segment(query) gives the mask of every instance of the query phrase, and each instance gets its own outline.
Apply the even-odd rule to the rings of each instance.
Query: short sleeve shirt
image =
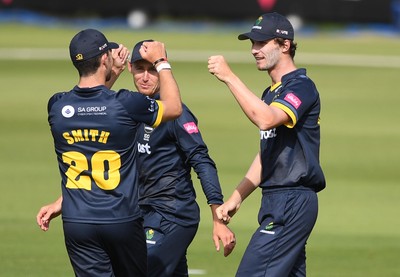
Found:
[[[136,92],[124,90],[117,92],[107,89],[104,85],[92,88],[82,88],[76,87],[68,92],[58,93],[51,97],[48,104],[48,117],[62,180],[61,185],[63,198],[62,209],[63,220],[71,222],[94,223],[113,223],[126,222],[137,218],[141,215],[138,208],[137,167],[137,157],[136,138],[137,130],[142,122],[154,126],[160,123],[162,112],[162,105],[156,101]]]
[[[320,98],[316,87],[312,80],[307,76],[305,69],[298,69],[282,77],[282,82],[266,89],[262,96],[262,100],[269,105],[276,107],[286,112],[290,118],[289,124],[279,126],[270,130],[260,130],[260,138],[262,169],[262,179],[260,187],[265,188],[296,187],[300,186],[309,187],[317,191],[322,190],[325,186],[325,179],[319,161],[320,135]]]

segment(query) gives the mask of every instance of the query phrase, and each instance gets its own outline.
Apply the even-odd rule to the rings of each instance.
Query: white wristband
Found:
[[[164,69],[171,69],[171,65],[167,62],[163,62],[158,65],[156,67],[157,72],[159,72]]]

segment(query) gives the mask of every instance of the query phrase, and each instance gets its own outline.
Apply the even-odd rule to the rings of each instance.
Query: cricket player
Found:
[[[320,97],[314,82],[308,77],[304,68],[296,68],[294,58],[297,45],[294,41],[294,31],[290,22],[283,16],[277,13],[267,13],[258,18],[249,32],[238,35],[239,40],[251,40],[251,52],[255,59],[258,70],[265,71],[269,74],[271,84],[263,93],[260,99],[232,72],[223,56],[210,56],[208,63],[209,72],[219,80],[225,83],[250,121],[260,129],[260,149],[247,173],[226,203],[217,209],[218,217],[226,222],[238,211],[243,201],[257,188],[261,188],[262,198],[258,218],[259,226],[253,235],[243,256],[236,275],[241,277],[276,276],[306,276],[306,243],[317,219],[318,207],[317,193],[325,188],[325,178],[319,162],[320,132]]]
[[[143,214],[148,250],[148,277],[188,276],[187,250],[197,231],[200,218],[199,206],[196,201],[196,192],[191,177],[192,167],[196,173],[211,209],[213,220],[213,238],[216,249],[219,250],[219,240],[221,240],[224,247],[224,256],[229,255],[235,246],[235,235],[225,224],[218,219],[215,212],[216,208],[224,202],[215,163],[208,154],[208,149],[202,138],[197,119],[185,104],[181,116],[174,120],[160,124],[157,128],[144,123],[139,129],[138,138],[139,204]],[[141,41],[135,45],[128,68],[132,74],[134,83],[139,92],[153,99],[159,99],[160,84],[158,68],[143,58],[139,50],[145,41]]]
[[[222,222],[217,217],[215,211],[218,206],[223,203],[223,198],[215,164],[208,154],[208,149],[202,138],[198,125],[198,121],[186,105],[182,105],[183,110],[182,115],[173,121],[162,123],[156,127],[143,123],[138,130],[137,139],[139,186],[139,202],[144,220],[148,255],[148,276],[188,276],[187,250],[197,231],[200,218],[199,206],[196,202],[196,194],[191,177],[191,168],[197,173],[212,213],[213,223],[213,238],[216,249],[220,249],[219,240],[224,247],[224,256],[228,256],[234,249],[236,242],[234,233]],[[160,71],[169,69],[159,67],[169,67],[169,64],[153,64],[142,57],[140,50],[143,44],[153,40],[145,40],[137,43],[133,49],[128,68],[132,74],[134,83],[138,91],[144,95],[156,100],[160,99],[160,92],[161,86]],[[48,222],[58,214],[62,200],[61,198],[52,204],[44,206],[40,210],[37,217]]]
[[[129,51],[124,47],[108,41],[102,33],[93,29],[84,29],[74,36],[69,47],[71,59],[79,74],[79,82],[71,91],[53,94],[48,103],[48,117],[60,171],[62,196],[57,203],[63,204],[58,210],[38,212],[37,221],[42,229],[46,230],[52,216],[62,213],[63,226],[66,248],[76,276],[122,276],[147,276],[147,250],[140,209],[138,203],[137,147],[135,137],[142,122],[156,128],[161,122],[177,118],[182,112],[179,90],[167,61],[159,61],[165,68],[160,70],[160,99],[151,99],[139,93],[121,89],[118,93],[109,89],[124,69]],[[153,63],[166,55],[164,45],[159,42],[147,42],[142,44],[140,51],[143,58]]]

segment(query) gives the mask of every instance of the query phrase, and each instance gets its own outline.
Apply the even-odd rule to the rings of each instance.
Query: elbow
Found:
[[[181,115],[183,111],[181,103],[175,107],[172,111],[171,113],[171,117],[175,119],[176,118],[177,118]]]
[[[182,104],[179,104],[176,110],[176,117],[179,117],[182,113],[183,111]]]
[[[255,120],[254,123],[260,130],[264,131],[269,130],[275,127],[276,127],[273,120],[269,118],[261,118],[263,119]]]
[[[183,111],[181,103],[177,104],[172,107],[165,108],[163,115],[163,120],[161,121],[168,121],[173,120],[177,118],[181,115]]]
[[[270,124],[262,122],[258,124],[256,124],[258,128],[262,131],[266,131],[272,129],[274,126]]]

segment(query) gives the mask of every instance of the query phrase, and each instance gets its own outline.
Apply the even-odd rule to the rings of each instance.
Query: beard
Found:
[[[260,63],[258,66],[260,71],[268,71],[274,68],[278,62],[279,61],[280,53],[279,48],[271,50],[267,53],[264,53],[264,59],[259,61],[263,61],[263,63]]]

